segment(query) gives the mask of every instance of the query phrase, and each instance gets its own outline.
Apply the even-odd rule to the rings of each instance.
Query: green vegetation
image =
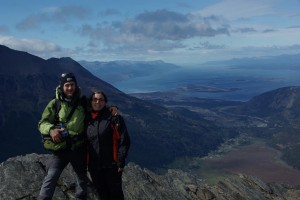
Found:
[[[235,175],[231,173],[225,171],[214,167],[209,164],[205,159],[198,157],[180,157],[182,158],[177,158],[173,163],[167,166],[166,165],[166,169],[172,168],[181,169],[181,170],[189,172],[204,180],[207,184],[212,185],[213,185],[220,181]],[[161,169],[160,172],[165,172],[165,171]]]
[[[206,183],[210,185],[214,185],[220,181],[235,175],[233,174],[220,169],[214,168],[205,162],[204,163],[203,161],[199,163],[199,165],[198,169],[193,170],[193,173],[198,175],[204,179]]]
[[[300,131],[299,129],[291,128],[278,128],[274,130],[273,131],[272,139],[268,141],[268,144],[282,152],[282,160],[286,162],[289,165],[295,168],[300,169]]]
[[[295,168],[300,169],[300,145],[294,145],[296,146],[292,146],[283,150],[282,161],[283,159],[286,163]]]

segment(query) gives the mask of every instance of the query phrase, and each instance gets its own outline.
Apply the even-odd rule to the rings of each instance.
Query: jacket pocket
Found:
[[[53,139],[46,139],[43,141],[43,145],[46,150],[56,151],[63,150],[67,148],[67,144],[66,140],[64,140],[59,143],[55,143],[51,140]]]

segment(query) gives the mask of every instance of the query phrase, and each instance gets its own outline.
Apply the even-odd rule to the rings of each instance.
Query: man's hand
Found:
[[[50,135],[54,143],[58,143],[61,142],[62,137],[60,133],[61,132],[65,129],[63,128],[55,128],[50,130]]]

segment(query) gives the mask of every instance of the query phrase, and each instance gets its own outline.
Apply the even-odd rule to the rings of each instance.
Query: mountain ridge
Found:
[[[154,199],[161,200],[222,200],[226,199],[235,200],[251,200],[255,199],[264,200],[293,199],[298,199],[300,195],[300,190],[299,186],[294,186],[276,183],[266,183],[253,176],[248,176],[241,174],[223,179],[212,185],[207,184],[205,180],[198,176],[176,169],[169,169],[165,174],[159,175],[146,168],[142,168],[134,163],[129,163],[124,167],[123,184],[124,195],[126,200]],[[49,155],[27,154],[29,155],[14,157],[0,163],[0,178],[1,182],[0,189],[0,199],[5,199],[9,200],[18,199],[34,199],[37,197],[41,183],[45,173],[45,163]],[[75,176],[71,167],[67,166],[61,176],[54,195],[54,199],[74,199]],[[97,199],[97,195],[91,184],[88,184],[88,198],[92,200]]]
[[[239,113],[245,113],[248,115],[252,115],[263,118],[271,122],[272,122],[273,126],[285,126],[299,127],[300,115],[300,86],[290,86],[288,87],[284,87],[273,90],[254,97],[252,99],[236,110]]]
[[[101,89],[107,94],[110,103],[118,106],[126,121],[133,143],[129,156],[129,158],[144,166],[161,166],[166,163],[170,162],[178,156],[193,155],[203,155],[215,148],[222,142],[225,137],[231,137],[232,133],[226,133],[222,136],[219,128],[204,120],[201,121],[181,116],[161,106],[143,101],[134,97],[127,95],[108,83],[96,77],[71,58],[52,58],[45,60],[29,54],[3,47],[1,47],[0,88],[0,107],[4,110],[0,114],[0,135],[2,139],[0,142],[1,159],[7,158],[16,155],[35,152],[44,152],[40,140],[39,134],[36,127],[41,114],[45,106],[54,95],[54,91],[58,83],[59,74],[66,72],[71,71],[77,76],[77,80],[84,94],[89,94],[90,90]],[[8,66],[13,66],[11,70],[6,70]],[[217,139],[211,141],[211,137],[216,137]],[[26,68],[27,72],[22,71]]]

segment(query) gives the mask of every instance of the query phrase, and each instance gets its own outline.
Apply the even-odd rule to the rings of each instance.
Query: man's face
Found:
[[[95,111],[100,111],[106,104],[105,100],[102,94],[96,93],[95,93],[92,99],[92,109]]]
[[[72,97],[75,91],[76,87],[76,86],[75,82],[71,81],[73,82],[68,82],[63,85],[63,90],[64,94],[68,97]]]

